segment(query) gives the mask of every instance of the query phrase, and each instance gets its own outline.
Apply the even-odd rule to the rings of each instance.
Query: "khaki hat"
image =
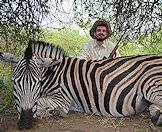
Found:
[[[107,21],[103,19],[100,19],[95,22],[90,30],[90,36],[94,39],[96,39],[95,35],[94,37],[94,32],[95,32],[97,27],[100,26],[105,26],[107,28],[108,34],[106,38],[108,38],[111,34],[112,33],[111,28],[109,22],[107,22]]]

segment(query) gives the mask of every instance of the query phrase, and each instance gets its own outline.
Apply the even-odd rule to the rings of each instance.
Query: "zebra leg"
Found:
[[[162,124],[162,108],[161,107],[154,104],[153,104],[149,106],[149,113],[150,111],[151,120],[154,125],[161,126]]]
[[[149,108],[151,119],[154,125],[162,126],[162,73],[160,72],[162,68],[161,67],[156,70],[157,69],[151,69],[153,70],[148,72],[150,73],[144,74],[143,79],[141,82],[142,93],[145,99],[150,103],[147,104],[151,104],[149,106]],[[156,68],[155,66],[154,68]]]
[[[69,110],[70,105],[69,104],[64,102],[60,100],[59,101],[55,99],[51,98],[40,98],[38,102],[37,103],[37,109],[36,113],[37,117],[42,117],[40,118],[44,117],[51,116],[55,115],[53,116],[58,116],[65,117],[67,114]]]

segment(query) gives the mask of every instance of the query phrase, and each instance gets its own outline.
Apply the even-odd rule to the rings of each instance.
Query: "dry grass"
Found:
[[[67,117],[63,118],[56,117],[44,118],[40,120],[37,121],[35,128],[27,131],[32,132],[158,132],[162,131],[162,128],[158,127],[155,127],[150,121],[148,113],[146,113],[129,117],[123,118],[108,118],[104,117],[94,116],[78,113],[72,113],[71,111]],[[17,123],[17,117],[14,113],[13,115],[1,115],[0,118],[0,132],[20,132],[18,131],[16,121]]]

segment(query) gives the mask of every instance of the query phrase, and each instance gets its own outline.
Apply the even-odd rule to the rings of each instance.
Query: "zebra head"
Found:
[[[54,65],[59,63],[59,61],[54,61],[54,59],[50,58],[40,58],[33,56],[32,46],[33,45],[29,44],[25,52],[23,57],[15,57],[14,55],[6,53],[0,53],[0,60],[14,64],[15,66],[12,79],[13,80],[14,90],[13,90],[17,107],[18,113],[18,125],[19,129],[28,129],[33,127],[35,123],[35,120],[37,108],[37,102],[40,97],[41,87],[42,73],[44,68],[49,66]]]
[[[31,46],[28,46],[23,57],[19,60],[14,69],[13,74],[13,78],[12,76],[14,88],[14,94],[17,106],[17,109],[19,114],[19,118],[18,125],[20,129],[26,128],[27,129],[33,127],[34,123],[34,114],[36,111],[37,101],[39,98],[41,87],[41,70],[38,65],[33,58]]]

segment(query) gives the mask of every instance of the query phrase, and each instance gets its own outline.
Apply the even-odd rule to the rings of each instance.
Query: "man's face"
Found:
[[[95,33],[94,31],[94,35],[95,35],[97,40],[100,41],[101,41],[105,40],[108,34],[107,28],[104,26],[98,26],[96,29]]]

